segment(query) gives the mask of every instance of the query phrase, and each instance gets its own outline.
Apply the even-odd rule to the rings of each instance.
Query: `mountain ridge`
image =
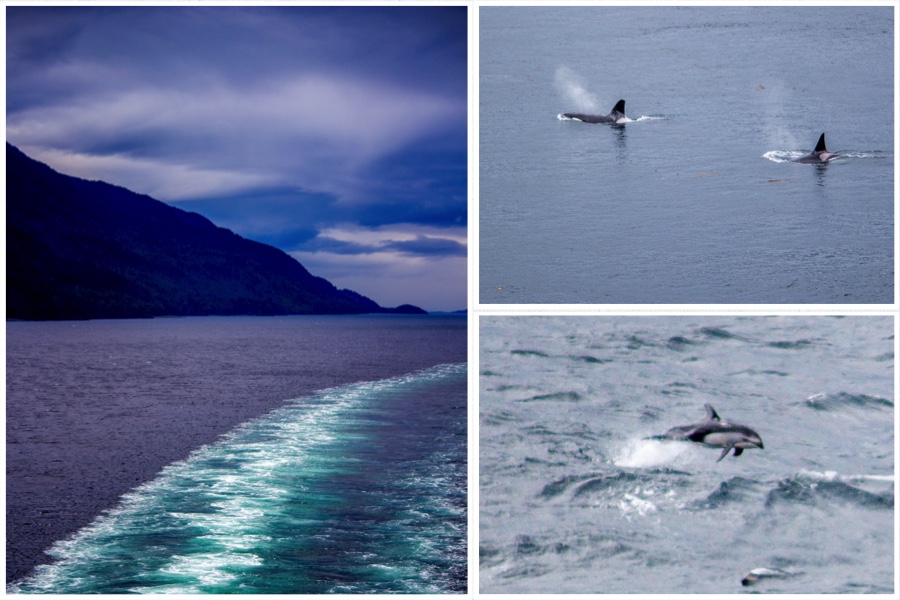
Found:
[[[241,237],[202,216],[102,181],[91,181],[59,173],[7,143],[7,319],[48,320],[174,316],[396,313],[425,314],[423,309],[407,304],[387,309],[353,290],[339,289],[323,278],[312,275],[301,263],[275,247]]]

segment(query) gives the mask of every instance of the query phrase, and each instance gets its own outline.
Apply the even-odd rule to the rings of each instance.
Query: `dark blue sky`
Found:
[[[410,302],[432,311],[466,308],[467,144],[467,16],[465,7],[71,7],[7,7],[7,139],[26,153],[64,173],[114,183],[201,214],[246,237],[269,243],[289,252],[315,275],[367,295],[386,307]]]

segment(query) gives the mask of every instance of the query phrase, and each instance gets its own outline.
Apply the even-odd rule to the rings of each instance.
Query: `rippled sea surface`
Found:
[[[889,303],[893,302],[894,125],[893,9],[885,7],[493,7],[479,9],[480,303]],[[632,122],[620,127],[558,119],[562,112],[607,114],[620,97]],[[825,166],[789,162],[813,149],[823,131],[830,149],[846,156]]]
[[[64,538],[46,540],[52,560],[7,587],[11,593],[463,593],[467,585],[467,383],[465,318],[445,316],[353,317],[204,318],[9,324],[8,481],[8,548],[21,549],[44,524],[87,512],[93,521]],[[144,472],[133,464],[157,460],[194,439],[207,441],[137,485],[130,482]],[[128,491],[102,512],[102,497],[122,487]],[[236,419],[240,422],[215,434],[215,430]],[[254,405],[274,408],[253,414]],[[305,394],[280,396],[304,388]]]
[[[480,322],[480,590],[486,593],[739,593],[895,593],[894,322],[891,317],[689,317],[483,316]],[[716,462],[721,450],[691,443],[644,439],[674,427],[703,420],[706,402],[725,420],[750,426],[760,434],[765,445]]]

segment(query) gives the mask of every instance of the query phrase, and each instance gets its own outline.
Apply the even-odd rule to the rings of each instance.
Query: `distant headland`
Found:
[[[427,314],[423,309],[407,304],[388,309],[352,290],[339,289],[325,279],[311,275],[301,263],[277,248],[244,238],[227,229],[218,227],[203,216],[101,181],[90,181],[58,173],[7,143],[7,319],[48,320],[122,318],[145,318],[163,316],[333,314]]]

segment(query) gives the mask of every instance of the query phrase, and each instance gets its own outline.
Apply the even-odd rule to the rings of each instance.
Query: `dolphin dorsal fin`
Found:
[[[625,109],[625,103],[624,99],[620,99],[615,105],[612,110],[611,112],[616,112],[623,113],[624,115]]]
[[[815,149],[816,152],[822,152],[826,151],[825,137],[825,133],[823,132],[820,137],[816,146]]]
[[[721,421],[719,416],[714,409],[710,404],[705,404],[707,420],[712,420]]]

